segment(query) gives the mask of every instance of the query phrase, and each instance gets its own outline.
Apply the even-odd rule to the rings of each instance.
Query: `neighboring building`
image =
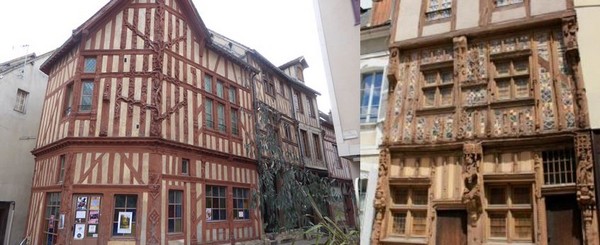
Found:
[[[30,54],[0,64],[0,137],[4,143],[0,150],[0,167],[3,171],[0,171],[0,245],[16,245],[23,239],[30,195],[34,158],[31,154],[31,150],[35,148],[35,140],[39,126],[42,107],[48,77],[39,70],[40,65],[52,54],[51,52],[38,56]]]
[[[257,70],[215,43],[190,0],[155,1],[151,0],[128,1],[112,0],[73,32],[72,36],[42,65],[41,70],[50,75],[36,148],[33,153],[36,157],[29,215],[26,234],[32,244],[212,244],[233,243],[260,239],[263,233],[260,210],[250,207],[251,197],[258,187],[257,162],[253,149],[245,146],[254,145],[254,108],[252,98],[252,86]]]
[[[392,20],[389,67],[387,73],[390,90],[380,158],[378,185],[374,204],[376,211],[371,244],[598,244],[598,224],[592,140],[589,117],[598,114],[588,109],[586,90],[591,94],[598,94],[591,80],[594,73],[585,71],[595,58],[583,54],[597,50],[595,42],[582,39],[586,36],[598,41],[592,15],[580,1],[577,10],[573,0],[533,0],[479,1],[428,0],[424,1],[399,1]],[[578,13],[585,17],[581,37],[577,30]]]
[[[335,131],[331,115],[319,111],[320,124],[323,129],[323,140],[329,176],[335,180],[334,184],[331,188],[332,196],[341,197],[339,201],[330,203],[329,207],[332,220],[345,227],[357,228],[356,219],[356,204],[353,191],[353,185],[350,171],[352,162],[345,158],[339,156],[335,135]]]
[[[359,61],[360,57],[359,50],[360,8],[358,0],[346,1],[323,1],[315,0],[314,3],[324,62],[326,76],[332,109],[332,116],[340,156],[352,161],[351,175],[357,188],[360,169],[360,141],[359,104],[357,100],[349,100],[349,98],[358,98],[360,94],[358,87],[353,85],[359,84],[360,75],[359,68]]]
[[[361,14],[360,51],[360,70],[361,74],[360,93],[360,130],[360,179],[358,187],[359,191],[359,202],[361,226],[361,242],[366,243],[370,237],[373,222],[362,222],[366,220],[373,220],[374,210],[372,205],[376,186],[377,170],[379,162],[379,146],[381,142],[386,111],[386,104],[388,91],[388,83],[386,78],[389,53],[388,49],[391,23],[391,13],[395,0],[373,1],[372,7]]]

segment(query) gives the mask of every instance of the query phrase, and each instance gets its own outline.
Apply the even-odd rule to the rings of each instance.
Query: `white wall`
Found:
[[[587,99],[589,110],[590,127],[594,129],[600,128],[600,110],[594,108],[600,104],[600,82],[597,81],[600,77],[600,69],[598,69],[600,62],[600,33],[597,26],[600,20],[600,0],[575,0],[575,6],[579,29],[578,34],[578,41],[581,66],[586,90]]]

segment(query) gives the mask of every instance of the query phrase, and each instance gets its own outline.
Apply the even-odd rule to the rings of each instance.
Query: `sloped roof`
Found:
[[[301,56],[297,58],[287,62],[284,64],[279,66],[280,69],[284,70],[289,67],[295,64],[299,64],[298,63],[302,64],[302,65],[304,69],[309,67],[308,64],[305,59],[304,56]]]
[[[43,72],[48,73],[51,66],[71,50],[73,46],[77,44],[81,39],[82,34],[103,21],[105,17],[129,3],[129,0],[111,0],[91,17],[80,26],[73,30],[73,33],[62,46],[57,49],[56,51],[40,68]],[[210,41],[208,29],[206,27],[197,10],[191,0],[176,0],[180,3],[182,11],[186,11],[192,23],[189,25],[196,30],[198,35],[203,35],[204,40]]]
[[[53,50],[38,56],[34,53],[32,53],[22,56],[16,58],[5,62],[0,63],[0,74],[5,74],[10,72],[21,67],[22,67],[25,62],[29,63],[37,61],[37,60],[47,56],[51,54],[55,51]]]
[[[361,29],[370,28],[385,25],[391,23],[392,14],[392,10],[394,3],[399,0],[379,0],[377,1],[373,1],[373,5],[371,9],[366,10],[365,12],[361,14]]]

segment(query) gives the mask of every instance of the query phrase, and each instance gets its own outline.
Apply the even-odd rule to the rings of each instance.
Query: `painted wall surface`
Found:
[[[600,10],[600,0],[579,0],[575,2],[575,6],[579,28],[578,37],[578,43],[579,45],[583,79],[585,83],[588,105],[592,108],[597,105],[600,105],[600,85],[597,81],[600,76],[600,69],[597,68],[600,63],[599,55],[600,53],[600,33],[597,28]],[[589,109],[590,128],[595,129],[600,128],[600,110]]]
[[[0,137],[1,141],[0,146],[0,186],[0,202],[15,202],[15,211],[11,231],[9,245],[18,244],[21,240],[24,233],[29,202],[34,162],[34,157],[30,152],[35,146],[37,131],[39,127],[42,105],[48,77],[39,70],[40,65],[47,59],[50,53],[36,57],[33,61],[33,64],[29,63],[7,73],[1,73],[0,84]],[[25,113],[17,112],[14,108],[18,89],[28,92],[26,103]]]
[[[418,37],[419,22],[421,14],[421,1],[400,1],[399,11],[397,22],[403,24],[395,24],[395,29],[396,27],[394,41],[400,41]]]
[[[336,131],[336,139],[338,146],[340,156],[347,157],[355,156],[359,154],[359,100],[348,101],[347,98],[358,98],[360,93],[358,86],[348,86],[348,84],[359,84],[360,74],[358,69],[360,56],[359,51],[359,33],[360,27],[353,24],[355,23],[353,11],[350,1],[322,1],[314,0],[315,5],[324,63],[328,88],[330,94],[334,124]]]

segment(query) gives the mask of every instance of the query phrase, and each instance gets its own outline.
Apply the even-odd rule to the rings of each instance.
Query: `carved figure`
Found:
[[[466,206],[469,217],[469,223],[474,227],[482,212],[481,191],[481,185],[479,182],[479,161],[480,161],[482,152],[480,144],[465,143],[463,150],[465,163],[464,162],[462,175],[465,187],[463,192],[462,201]]]

